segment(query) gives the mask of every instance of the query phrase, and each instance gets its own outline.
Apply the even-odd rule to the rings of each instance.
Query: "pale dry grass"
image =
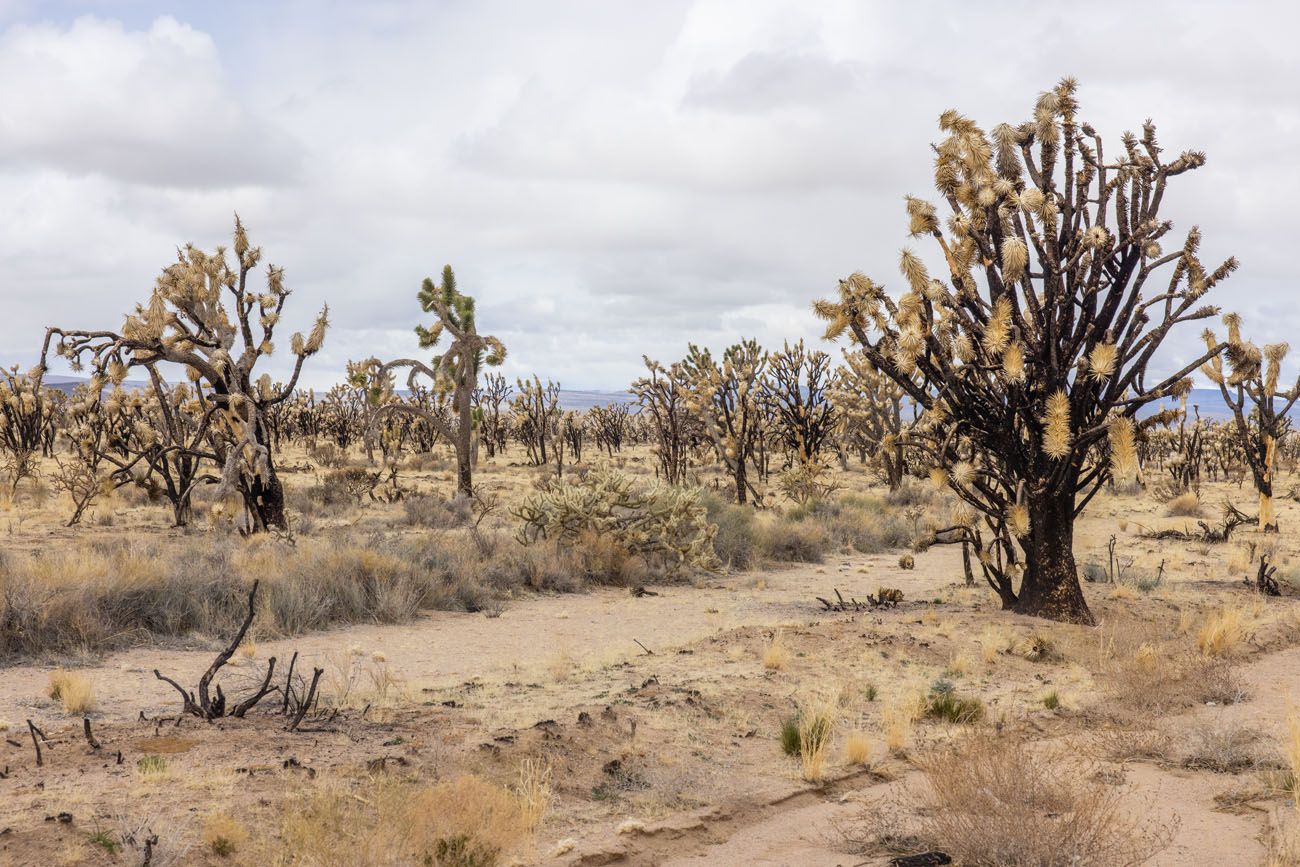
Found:
[[[266,842],[262,863],[319,867],[393,867],[412,864],[446,867],[495,864],[524,851],[530,839],[528,814],[515,793],[474,776],[462,776],[432,785],[420,785],[384,778],[363,781],[355,792],[339,781],[325,781],[290,804],[286,810],[278,840]]]
[[[65,712],[71,715],[84,715],[96,707],[93,685],[89,678],[78,672],[61,669],[50,673],[46,693],[48,697],[60,702]]]
[[[803,779],[810,782],[818,782],[824,778],[827,755],[839,711],[838,702],[828,696],[813,696],[799,702],[798,725],[799,753]]]
[[[527,759],[520,765],[519,782],[515,790],[521,809],[524,826],[530,834],[536,833],[549,809],[553,795],[552,770],[550,763],[540,759]]]
[[[1187,491],[1166,502],[1166,515],[1174,517],[1203,517],[1202,503],[1196,493]]]
[[[845,763],[849,765],[864,766],[869,764],[871,759],[871,742],[867,733],[860,729],[855,729],[846,736],[844,747],[844,753]]]
[[[764,647],[761,656],[763,668],[774,671],[782,671],[788,667],[791,657],[790,651],[786,645],[783,633],[778,630]]]
[[[927,703],[924,691],[914,688],[902,690],[885,701],[881,711],[881,723],[883,728],[886,747],[891,751],[896,753],[905,749],[910,741],[912,728],[925,714]]]
[[[1294,707],[1290,707],[1287,712],[1285,733],[1281,745],[1281,752],[1289,772],[1289,795],[1296,804],[1300,805],[1300,712]]]
[[[1197,647],[1203,655],[1211,657],[1221,657],[1232,653],[1248,636],[1248,615],[1241,607],[1230,604],[1213,613],[1206,618],[1197,634]]]
[[[243,849],[249,838],[249,833],[243,825],[226,812],[214,812],[205,819],[202,832],[202,837],[205,847],[211,852],[219,857],[226,858]]]

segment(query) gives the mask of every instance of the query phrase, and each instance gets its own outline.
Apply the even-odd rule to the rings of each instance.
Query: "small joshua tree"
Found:
[[[699,422],[689,412],[689,390],[682,384],[687,378],[679,362],[667,368],[648,357],[643,357],[649,375],[636,379],[631,386],[631,392],[637,397],[657,462],[657,475],[670,484],[679,484],[685,481],[692,445],[697,437]]]
[[[725,349],[720,366],[708,351],[690,344],[688,355],[678,369],[686,377],[682,384],[690,396],[690,410],[698,418],[718,457],[732,478],[736,503],[744,505],[751,494],[760,503],[762,498],[749,480],[749,467],[754,462],[757,446],[762,436],[763,411],[760,402],[761,389],[768,357],[755,340],[747,340]]]
[[[902,407],[905,395],[903,389],[872,366],[870,360],[860,351],[846,352],[844,356],[845,364],[835,371],[828,393],[831,401],[838,411],[838,427],[843,444],[858,452],[863,462],[871,457],[891,490],[898,490],[906,474],[907,468]]]
[[[285,286],[283,268],[268,266],[263,293],[249,285],[249,277],[262,260],[261,248],[251,246],[241,221],[235,217],[233,266],[223,246],[208,254],[189,244],[178,253],[177,261],[163,270],[146,305],[137,305],[119,332],[47,328],[38,375],[44,374],[51,349],[78,369],[88,358],[93,372],[92,383],[119,385],[131,369],[168,364],[180,366],[214,407],[207,441],[221,468],[221,493],[236,494],[242,499],[251,532],[287,528],[283,489],[276,472],[267,414],[270,407],[290,397],[306,359],[320,350],[328,323],[328,308],[323,308],[308,336],[293,334],[291,351],[295,358],[291,381],[280,387],[273,386],[268,374],[255,375],[256,364],[274,352],[273,335],[291,291]]]
[[[480,417],[479,425],[482,441],[486,444],[488,458],[505,451],[508,435],[508,412],[503,412],[503,407],[508,409],[508,405],[513,389],[501,373],[487,373],[483,379],[484,383],[475,393],[474,402]]]
[[[1279,390],[1280,366],[1290,348],[1285,343],[1271,344],[1261,349],[1242,337],[1240,316],[1229,314],[1223,318],[1228,330],[1227,360],[1230,370],[1225,374],[1222,358],[1216,354],[1203,366],[1203,372],[1218,385],[1223,398],[1233,415],[1238,442],[1243,449],[1259,496],[1258,526],[1262,532],[1278,532],[1279,528],[1273,501],[1273,489],[1277,468],[1277,445],[1289,429],[1289,414],[1300,395],[1300,378],[1286,391]],[[1203,336],[1208,348],[1220,345],[1212,330],[1206,329]]]
[[[516,380],[517,390],[512,403],[512,412],[516,422],[516,435],[527,450],[530,462],[538,467],[548,463],[548,444],[553,452],[557,447],[558,422],[561,411],[558,404],[560,384],[549,380],[543,385],[539,376],[534,375],[531,381],[521,378]]]
[[[0,455],[4,455],[1,468],[7,472],[11,497],[15,493],[22,479],[36,475],[41,454],[50,450],[58,414],[58,402],[50,390],[42,387],[39,370],[31,374],[21,372],[15,367],[7,369],[0,368]]]
[[[397,359],[383,364],[373,359],[366,365],[367,373],[354,373],[354,379],[368,379],[371,383],[384,381],[397,368],[408,368],[407,386],[413,393],[418,390],[420,377],[425,377],[434,391],[451,395],[451,419],[408,400],[387,400],[377,409],[373,417],[375,424],[390,414],[406,414],[422,420],[453,444],[457,461],[457,497],[473,497],[472,472],[473,446],[473,397],[482,365],[498,366],[504,361],[506,349],[499,339],[477,333],[474,299],[457,291],[454,270],[448,265],[443,268],[441,286],[426,277],[418,295],[423,310],[438,317],[430,327],[416,326],[421,348],[436,347],[445,333],[450,336],[450,346],[428,364],[415,359]]]
[[[983,574],[1008,609],[1060,620],[1094,622],[1080,588],[1072,547],[1074,519],[1109,476],[1108,432],[1128,426],[1141,406],[1190,387],[1186,377],[1223,348],[1216,346],[1168,376],[1152,376],[1150,362],[1172,328],[1217,314],[1199,300],[1237,266],[1234,258],[1207,272],[1199,258],[1200,232],[1195,228],[1169,253],[1161,247],[1173,226],[1159,214],[1170,180],[1205,163],[1204,154],[1189,151],[1167,160],[1148,121],[1139,137],[1126,133],[1118,154],[1104,152],[1102,140],[1089,124],[1079,124],[1074,82],[1068,79],[1040,96],[1029,123],[997,126],[991,136],[954,110],[939,118],[946,137],[936,148],[935,183],[950,216],[945,225],[933,203],[907,198],[911,235],[933,241],[948,273],[948,282],[932,277],[917,254],[904,249],[900,262],[907,290],[896,300],[861,272],[841,281],[838,300],[819,302],[815,310],[828,321],[827,338],[849,334],[876,369],[897,383],[926,413],[907,439],[934,462],[935,471],[970,509],[955,531],[976,543]]]

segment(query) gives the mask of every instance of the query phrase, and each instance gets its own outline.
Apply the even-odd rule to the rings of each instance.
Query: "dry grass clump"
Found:
[[[1300,804],[1300,711],[1289,707],[1286,719],[1286,731],[1281,746],[1282,757],[1289,772],[1288,787],[1288,794],[1295,803]]]
[[[77,672],[60,669],[50,673],[46,692],[47,696],[55,701],[59,701],[66,712],[73,715],[82,715],[94,709],[95,701],[92,682],[85,676]]]
[[[525,828],[531,835],[538,830],[550,806],[553,794],[552,777],[552,769],[549,763],[540,759],[527,759],[521,764],[518,784],[514,790],[518,799]]]
[[[1187,491],[1173,498],[1166,503],[1166,515],[1173,517],[1203,517],[1202,503],[1195,492]]]
[[[817,782],[824,778],[827,755],[839,709],[837,701],[825,696],[817,696],[800,701],[797,727],[799,743],[799,752],[803,779],[812,782]]]
[[[219,857],[228,857],[242,849],[247,842],[249,835],[244,826],[228,814],[219,811],[208,816],[204,823],[202,837],[206,848]]]
[[[648,573],[640,559],[597,545],[565,549],[553,544],[520,545],[508,535],[451,531],[405,540],[340,534],[293,546],[274,538],[224,539],[206,545],[129,538],[64,547],[39,554],[0,554],[0,657],[108,651],[164,637],[229,635],[242,620],[249,582],[262,580],[258,630],[266,639],[348,624],[404,622],[424,609],[491,610],[500,594],[519,589],[574,591],[589,583],[630,584],[664,576]]]
[[[783,633],[778,630],[773,636],[770,642],[764,646],[762,654],[762,664],[765,669],[776,671],[784,670],[788,667],[790,659],[790,653],[785,643]]]
[[[920,762],[927,784],[914,803],[918,816],[910,822],[910,833],[900,833],[897,816],[891,817],[892,824],[881,824],[876,807],[863,814],[866,824],[851,842],[902,851],[937,850],[948,854],[955,863],[977,867],[1033,867],[1067,864],[1083,867],[1136,867],[1168,845],[1172,831],[1125,805],[1123,791],[1094,780],[1087,764],[1062,755],[1041,752],[1015,736],[972,735]]]
[[[1112,718],[1147,720],[1201,704],[1236,704],[1249,697],[1233,665],[1225,659],[1206,656],[1176,647],[1157,648],[1150,644],[1143,644],[1133,656],[1116,658],[1107,665],[1103,674],[1104,697],[1100,710]]]
[[[864,766],[870,764],[871,750],[871,744],[867,733],[859,729],[855,729],[846,736],[844,747],[845,764]]]
[[[1240,645],[1248,636],[1248,622],[1246,613],[1241,607],[1228,605],[1206,618],[1197,635],[1197,646],[1201,653],[1207,656],[1217,657],[1228,655]]]
[[[910,741],[911,731],[915,723],[925,715],[928,705],[925,694],[917,689],[901,691],[884,702],[881,712],[881,723],[884,730],[886,747],[893,752],[899,752],[905,749]]]
[[[271,850],[261,862],[279,865],[338,865],[342,867],[368,867],[375,864],[421,864],[433,867],[490,867],[523,850],[530,839],[529,814],[515,793],[474,776],[463,776],[432,785],[420,785],[383,778],[365,782],[363,792],[350,792],[340,782],[324,783],[295,801],[286,810],[279,840],[266,845]]]

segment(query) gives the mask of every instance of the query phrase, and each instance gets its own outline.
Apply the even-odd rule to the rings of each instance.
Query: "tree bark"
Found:
[[[1082,592],[1072,548],[1074,497],[1072,492],[1065,494],[1047,494],[1029,497],[1028,505],[1031,525],[1026,547],[1027,563],[1014,610],[1019,613],[1066,622],[1091,625],[1095,623]]]

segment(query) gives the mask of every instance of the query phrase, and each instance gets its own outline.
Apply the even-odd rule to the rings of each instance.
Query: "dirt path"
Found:
[[[742,626],[807,623],[821,616],[813,597],[830,595],[833,587],[862,597],[882,583],[903,589],[908,598],[926,597],[947,584],[959,563],[943,551],[929,557],[924,571],[901,571],[895,555],[855,556],[770,573],[729,575],[698,586],[655,586],[653,596],[635,597],[625,589],[600,589],[587,593],[522,599],[509,604],[498,618],[452,612],[430,612],[409,624],[354,626],[257,644],[257,657],[286,659],[298,650],[300,665],[325,665],[357,647],[364,654],[383,653],[390,668],[401,675],[412,693],[449,687],[469,681],[550,679],[557,668],[583,669],[609,665],[644,653],[634,639],[657,651],[672,649]],[[151,677],[155,668],[183,683],[193,683],[212,661],[212,650],[174,650],[144,647],[108,656],[99,663],[80,670],[94,681],[101,718],[133,720],[142,709],[151,714],[174,704],[175,690]],[[47,706],[43,693],[51,666],[24,665],[0,669],[0,719],[22,720],[25,708]]]

